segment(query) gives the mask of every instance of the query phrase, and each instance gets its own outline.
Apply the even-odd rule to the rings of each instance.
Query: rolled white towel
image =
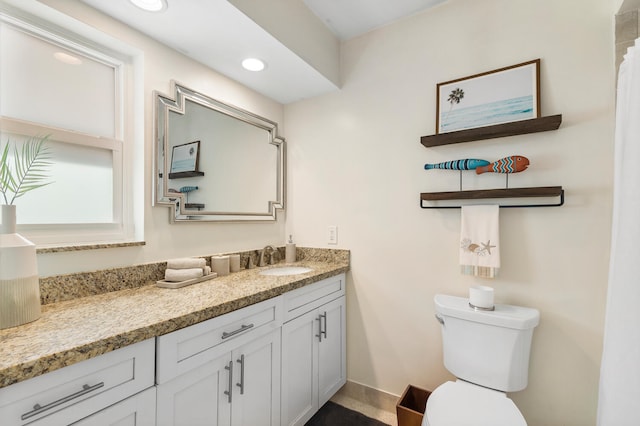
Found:
[[[206,265],[206,260],[203,258],[178,258],[174,259],[167,260],[167,269],[181,269],[204,268]]]
[[[201,277],[203,276],[203,268],[176,269],[167,268],[165,271],[165,281],[174,282],[179,282]]]
[[[211,274],[212,270],[210,266],[206,266],[202,269],[204,270],[204,275],[206,276]]]

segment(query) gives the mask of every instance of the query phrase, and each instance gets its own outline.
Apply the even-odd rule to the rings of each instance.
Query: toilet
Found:
[[[440,294],[435,296],[436,319],[440,322],[443,340],[443,353],[444,365],[457,379],[438,386],[428,398],[421,426],[526,426],[526,421],[516,406],[506,393],[523,390],[527,386],[529,359],[533,330],[539,323],[539,311],[531,308],[496,304],[493,310],[478,309],[469,304],[470,299]]]

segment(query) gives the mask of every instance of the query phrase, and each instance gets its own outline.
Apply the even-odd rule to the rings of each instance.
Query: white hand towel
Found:
[[[488,278],[494,278],[497,274],[500,264],[499,221],[499,205],[476,205],[474,206],[462,206],[461,225],[460,263],[462,274]]]
[[[203,276],[203,268],[179,269],[171,269],[167,268],[165,271],[165,281],[174,282],[179,282],[201,277]]]
[[[167,260],[167,269],[183,269],[200,268],[204,268],[206,265],[206,260],[203,258],[178,258],[174,259]]]

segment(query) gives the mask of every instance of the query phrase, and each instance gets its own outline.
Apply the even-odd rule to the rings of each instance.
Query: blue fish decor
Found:
[[[437,169],[456,170],[474,170],[478,167],[488,166],[490,163],[489,161],[478,159],[463,159],[457,160],[444,162],[436,164],[425,164],[424,167],[425,170]]]
[[[188,193],[199,189],[198,186],[184,186],[179,189],[179,192],[184,193]]]

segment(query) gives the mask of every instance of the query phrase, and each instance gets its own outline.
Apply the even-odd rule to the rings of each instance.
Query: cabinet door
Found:
[[[344,296],[322,306],[318,309],[321,322],[321,330],[322,338],[318,346],[318,376],[319,398],[319,406],[324,405],[346,382],[346,346],[345,313],[345,298]]]
[[[280,426],[280,330],[277,330],[242,346],[232,352],[232,358],[235,364],[233,374],[234,389],[231,416],[231,423],[235,426]]]
[[[230,396],[224,392],[233,391],[232,380],[234,366],[229,353],[222,356],[177,377],[167,382],[157,386],[157,426],[230,426]]]
[[[317,309],[283,324],[282,330],[282,424],[287,426],[304,425],[318,409],[318,386],[317,381],[318,373],[317,352],[319,329],[320,324]]]
[[[80,421],[72,424],[75,426],[155,426],[156,422],[156,388],[152,387],[136,395],[130,397]],[[72,411],[73,407],[68,408]]]

